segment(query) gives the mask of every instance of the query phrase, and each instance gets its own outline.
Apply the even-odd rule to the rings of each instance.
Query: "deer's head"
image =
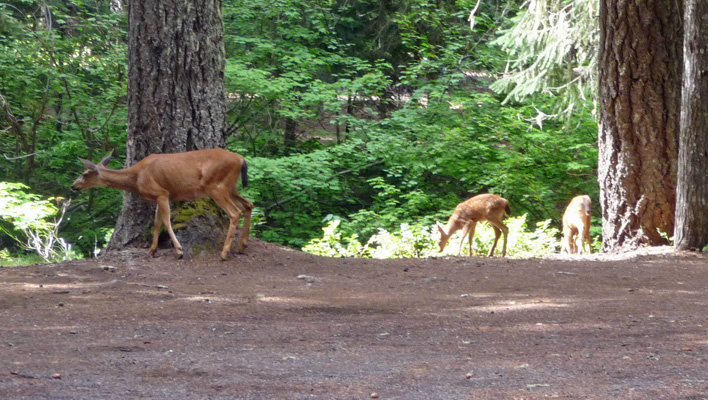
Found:
[[[100,186],[104,186],[100,176],[100,171],[102,168],[106,168],[112,157],[112,151],[100,161],[99,164],[95,164],[89,160],[79,159],[84,165],[86,169],[79,178],[76,179],[72,185],[72,189],[77,190],[82,190]]]
[[[439,231],[440,235],[440,239],[438,242],[438,244],[440,248],[440,252],[443,252],[444,248],[445,248],[448,241],[451,236],[451,233],[446,233],[445,228],[440,222],[436,222],[436,225]]]

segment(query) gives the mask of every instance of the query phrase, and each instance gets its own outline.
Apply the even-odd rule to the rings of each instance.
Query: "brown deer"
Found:
[[[506,215],[511,215],[511,210],[507,200],[499,196],[492,194],[481,194],[471,198],[464,202],[458,204],[445,226],[438,222],[437,226],[441,236],[439,243],[441,253],[443,251],[451,235],[459,229],[463,229],[458,255],[459,257],[466,236],[469,235],[469,253],[471,256],[472,248],[472,240],[475,232],[476,224],[481,221],[488,221],[494,230],[495,234],[495,240],[487,256],[492,256],[500,236],[503,232],[504,238],[502,257],[506,256],[508,228],[502,221],[502,217]]]
[[[240,195],[236,187],[240,175],[243,186],[247,187],[247,164],[243,156],[221,149],[210,149],[171,154],[152,154],[130,167],[119,171],[106,168],[111,159],[112,153],[103,158],[98,165],[86,160],[80,159],[86,169],[71,187],[76,190],[82,190],[94,187],[108,187],[138,193],[143,199],[157,203],[152,244],[148,253],[154,257],[156,252],[161,224],[165,225],[179,258],[183,255],[182,248],[173,231],[170,220],[170,201],[189,201],[209,196],[229,215],[230,223],[221,255],[222,260],[227,259],[239,220],[243,211],[244,223],[238,248],[239,252],[243,252],[248,240],[253,204]]]
[[[563,227],[563,237],[561,253],[565,251],[570,254],[582,254],[585,250],[585,243],[588,243],[588,252],[592,254],[592,248],[590,234],[589,232],[591,223],[591,211],[592,203],[589,195],[581,195],[573,198],[566,209],[562,219]]]

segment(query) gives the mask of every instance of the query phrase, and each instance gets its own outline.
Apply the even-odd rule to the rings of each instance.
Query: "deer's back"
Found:
[[[563,216],[563,222],[564,226],[569,225],[589,224],[591,217],[591,201],[590,197],[586,195],[574,197],[569,204]]]
[[[462,219],[470,221],[484,221],[489,219],[500,220],[508,206],[508,201],[502,197],[492,194],[481,194],[471,198],[457,206],[455,213]]]
[[[160,154],[152,154],[131,167],[138,170],[138,186],[143,197],[149,200],[154,200],[159,196],[168,193],[170,200],[194,200],[206,196],[211,189],[218,188],[226,188],[231,189],[235,185],[238,178],[242,162],[241,156],[222,149],[209,149],[182,153]]]

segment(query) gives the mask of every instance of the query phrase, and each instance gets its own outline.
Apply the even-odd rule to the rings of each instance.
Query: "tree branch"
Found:
[[[14,115],[6,98],[0,94],[0,106],[3,112],[3,116],[10,126],[11,130],[17,137],[20,142],[21,147],[23,151],[28,151],[28,144],[26,135],[17,119]]]

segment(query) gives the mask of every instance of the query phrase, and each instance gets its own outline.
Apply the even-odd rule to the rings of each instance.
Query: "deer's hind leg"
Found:
[[[244,217],[243,224],[243,228],[241,232],[240,241],[240,247],[241,249],[245,248],[248,244],[248,240],[250,233],[251,217],[253,208],[253,204],[242,196],[234,186],[231,192],[232,203],[233,201],[243,212]]]
[[[162,220],[160,216],[159,205],[156,209],[154,223],[154,229],[153,238],[151,246],[149,250],[149,255],[156,258],[156,252],[158,244],[158,240],[160,231],[162,224]]]
[[[590,218],[588,217],[584,227],[583,234],[583,238],[585,243],[586,242],[588,246],[588,253],[592,255],[592,245],[590,233]],[[584,248],[585,247],[583,243],[583,250]]]
[[[491,249],[487,256],[489,257],[493,255],[495,249],[500,236],[503,232],[504,238],[502,253],[502,257],[506,256],[507,241],[508,235],[508,227],[500,221],[493,221],[489,220],[489,222],[492,226],[494,230],[495,234],[495,239]]]
[[[241,211],[234,203],[228,194],[213,193],[211,197],[227,214],[229,216],[230,222],[223,248],[220,256],[222,260],[226,260],[230,251],[231,244],[235,236],[236,228],[241,215]],[[238,252],[243,252],[244,248],[241,244],[239,247]]]
[[[495,226],[493,224],[492,227],[495,234],[495,238],[492,246],[487,256],[488,257],[492,256],[494,252],[499,239],[501,235],[501,230]]]
[[[577,239],[580,234],[581,234],[579,230],[574,226],[573,226],[568,229],[567,240],[569,252],[569,254],[578,254],[579,250],[577,244]]]

